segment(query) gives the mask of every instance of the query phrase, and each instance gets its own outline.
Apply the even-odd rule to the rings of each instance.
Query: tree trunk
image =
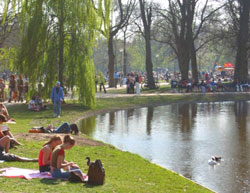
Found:
[[[155,88],[155,83],[153,75],[153,68],[151,52],[151,45],[150,36],[150,32],[147,32],[151,30],[149,29],[145,29],[145,35],[146,51],[146,68],[148,83],[148,87],[151,89]]]
[[[181,40],[183,41],[179,41],[179,45],[177,46],[178,48],[178,53],[177,60],[178,58],[179,69],[181,74],[181,78],[187,80],[188,78],[189,65],[190,59],[190,55],[188,50],[188,46],[185,40]]]
[[[60,10],[59,27],[59,67],[58,78],[61,83],[61,86],[63,86],[63,80],[64,64],[64,0],[63,0],[59,2],[60,6]]]
[[[249,35],[249,19],[250,5],[250,1],[248,0],[242,0],[241,2],[240,0],[240,5],[241,9],[240,14],[240,28],[238,33],[237,46],[237,52],[236,59],[235,72],[234,76],[235,80],[242,81],[246,81],[248,77],[248,63],[247,50]]]
[[[186,7],[187,11],[186,19],[187,27],[187,33],[186,38],[188,45],[188,49],[190,56],[189,56],[191,60],[192,73],[192,77],[197,84],[198,80],[198,74],[197,63],[196,52],[193,34],[193,24],[195,8],[196,4],[194,0],[189,0],[185,3],[187,3]]]
[[[124,47],[123,52],[123,73],[124,77],[126,77],[127,71],[127,59],[126,44],[126,30],[124,33],[124,43],[123,41],[124,44],[123,49]]]
[[[155,87],[155,83],[153,75],[153,68],[151,52],[151,33],[152,15],[152,4],[148,6],[150,7],[145,8],[146,2],[143,0],[139,0],[140,5],[141,17],[143,23],[144,31],[144,36],[146,47],[146,68],[148,83],[148,88],[150,89],[154,89]]]
[[[109,62],[108,66],[109,76],[109,87],[114,87],[114,66],[115,58],[113,46],[113,37],[111,33],[109,36],[108,44],[108,48]]]
[[[192,77],[195,83],[198,83],[199,82],[198,73],[197,60],[196,51],[193,39],[191,42],[190,49],[191,66],[192,68]]]
[[[182,80],[183,79],[188,80],[188,75],[189,65],[186,63],[189,63],[189,60],[186,60],[185,57],[178,57],[178,61],[181,75]]]

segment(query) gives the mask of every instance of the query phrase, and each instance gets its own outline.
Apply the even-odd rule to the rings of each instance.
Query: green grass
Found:
[[[86,146],[76,146],[71,150],[66,152],[66,159],[73,160],[82,168],[85,173],[87,173],[87,167],[85,157],[89,156],[93,159],[100,158],[105,166],[106,176],[106,180],[104,186],[93,186],[71,183],[66,181],[56,180],[46,180],[34,179],[29,181],[22,179],[16,179],[0,178],[1,188],[2,192],[58,192],[70,192],[74,193],[81,192],[125,192],[123,193],[132,192],[185,192],[183,191],[192,192],[209,192],[208,190],[172,172],[153,164],[137,155],[126,152],[119,151],[114,148],[107,146],[90,147]],[[37,156],[38,151],[42,144],[42,142],[26,141],[21,141],[26,145],[12,152],[32,157]],[[37,168],[37,163],[30,163],[6,162],[0,165],[3,167]]]
[[[44,180],[34,179],[29,181],[21,179],[16,179],[0,178],[1,187],[0,192],[73,192],[71,193],[80,192],[122,192],[126,193],[131,192],[174,192],[210,192],[209,190],[182,177],[177,174],[153,164],[137,155],[128,152],[124,152],[108,145],[106,146],[98,146],[94,147],[86,146],[76,146],[71,150],[66,153],[66,159],[75,162],[87,173],[87,169],[85,157],[89,156],[93,159],[100,158],[103,162],[106,172],[106,183],[102,186],[92,186],[70,183],[66,181],[54,180]],[[39,112],[32,112],[27,110],[27,106],[23,104],[14,105],[8,107],[10,115],[17,121],[17,125],[10,125],[13,133],[27,133],[32,126],[45,126],[51,123],[57,125],[66,121],[71,123],[77,120],[81,117],[85,117],[93,113],[105,110],[116,110],[124,108],[129,108],[154,105],[160,105],[178,102],[226,101],[231,100],[249,100],[249,94],[243,94],[237,95],[233,94],[217,95],[192,94],[190,95],[174,95],[140,96],[116,98],[97,99],[97,107],[93,110],[84,109],[79,103],[68,103],[62,107],[62,117],[58,119],[51,118],[53,114],[51,105],[49,105],[50,110]],[[37,140],[30,141],[26,139],[19,139],[25,145],[11,150],[11,152],[26,157],[37,157],[40,149],[44,141]],[[38,167],[37,163],[3,162],[0,167],[12,167],[30,168],[34,169]]]

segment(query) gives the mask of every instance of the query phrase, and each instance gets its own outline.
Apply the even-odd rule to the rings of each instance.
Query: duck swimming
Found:
[[[219,162],[221,161],[221,157],[214,156],[213,155],[209,161],[208,159],[208,164],[211,165],[215,165]]]
[[[221,157],[213,156],[212,155],[211,159],[217,162],[221,161],[222,158]]]

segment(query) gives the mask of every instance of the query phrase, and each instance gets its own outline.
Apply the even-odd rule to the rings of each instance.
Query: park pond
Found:
[[[152,162],[174,171],[209,188],[218,192],[250,192],[250,185],[249,181],[250,177],[250,116],[247,115],[250,113],[250,102],[242,101],[237,102],[224,102],[181,104],[175,104],[164,106],[152,107],[124,110],[104,114],[82,120],[81,125],[81,131],[94,138],[113,145],[122,150],[136,153]],[[214,155],[222,157],[222,161],[214,166],[209,165],[208,160]]]

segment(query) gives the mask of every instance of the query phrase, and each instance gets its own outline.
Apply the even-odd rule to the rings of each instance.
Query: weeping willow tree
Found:
[[[110,0],[57,0],[23,0],[21,3],[21,12],[19,16],[20,26],[20,30],[22,35],[20,48],[18,51],[16,63],[15,67],[18,72],[28,75],[31,88],[31,95],[35,92],[37,82],[44,82],[44,88],[42,94],[44,98],[48,98],[56,80],[60,80],[64,87],[71,88],[77,88],[79,100],[84,106],[92,108],[95,106],[95,71],[93,61],[93,54],[92,50],[97,35],[101,28],[107,28],[106,24],[109,23]]]

